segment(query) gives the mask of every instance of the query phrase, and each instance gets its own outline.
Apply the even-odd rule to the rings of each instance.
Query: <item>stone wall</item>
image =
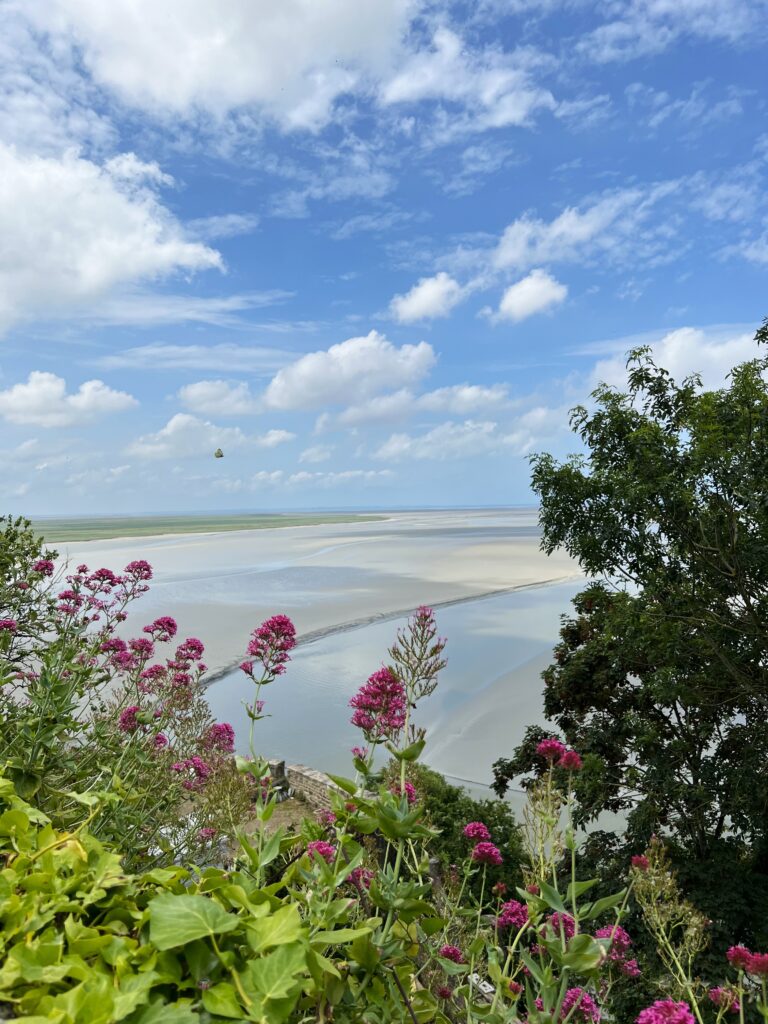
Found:
[[[285,773],[288,785],[298,797],[305,800],[310,805],[319,809],[331,809],[331,791],[342,792],[328,776],[321,772],[302,765],[295,764],[286,766]]]

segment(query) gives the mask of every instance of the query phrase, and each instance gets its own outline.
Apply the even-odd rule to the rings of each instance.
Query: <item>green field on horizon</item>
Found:
[[[380,521],[385,516],[360,514],[274,514],[263,514],[132,516],[64,517],[32,520],[34,529],[49,543],[163,535],[227,532],[328,524]]]

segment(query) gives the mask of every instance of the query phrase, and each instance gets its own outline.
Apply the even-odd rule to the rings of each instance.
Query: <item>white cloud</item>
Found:
[[[225,458],[228,449],[237,449],[247,446],[270,448],[293,439],[296,435],[284,430],[270,430],[261,436],[248,436],[238,427],[223,427],[186,413],[177,413],[159,431],[142,436],[126,448],[127,454],[144,459],[159,459],[195,457],[212,457],[216,448],[223,448]]]
[[[461,384],[448,386],[418,395],[406,388],[387,394],[375,396],[365,402],[349,406],[336,416],[324,414],[318,420],[315,432],[320,433],[332,427],[342,427],[355,428],[359,426],[379,423],[384,424],[404,420],[417,413],[436,412],[463,415],[505,405],[508,401],[507,386],[500,384],[488,386]]]
[[[753,331],[736,333],[710,329],[683,327],[666,334],[658,340],[650,343],[656,364],[667,370],[677,382],[681,382],[683,378],[694,373],[700,373],[704,388],[718,388],[725,384],[726,376],[735,365],[746,360],[756,358],[758,354]],[[599,382],[616,385],[621,388],[626,386],[627,377],[625,352],[628,345],[623,344],[621,354],[597,362],[590,375],[593,386]]]
[[[533,270],[525,277],[506,289],[501,299],[498,311],[494,316],[495,320],[509,320],[517,322],[544,311],[563,302],[569,289],[544,270],[538,268]]]
[[[315,464],[326,461],[330,458],[333,452],[333,447],[324,445],[307,447],[300,455],[299,460],[300,463],[308,463]]]
[[[425,342],[397,347],[376,331],[372,331],[366,336],[352,338],[332,346],[327,350],[307,354],[278,372],[268,386],[265,395],[267,406],[278,409],[313,409],[329,404],[339,404],[348,401],[350,397],[365,399],[389,388],[412,383],[425,375],[436,362],[433,348]]]
[[[669,247],[668,225],[658,222],[651,228],[646,228],[646,223],[657,204],[678,190],[679,183],[671,181],[644,188],[629,188],[609,193],[601,198],[590,201],[582,208],[568,207],[549,223],[526,214],[512,223],[504,231],[493,256],[493,262],[498,269],[513,268],[521,271],[543,263],[571,261],[595,256],[625,260],[654,257]]]
[[[419,320],[445,317],[463,299],[464,291],[457,281],[442,271],[433,277],[423,278],[405,294],[395,296],[390,303],[390,310],[395,319],[402,323],[411,323]]]
[[[180,225],[161,204],[151,186],[157,184],[156,165],[130,160],[101,166],[67,151],[60,159],[26,155],[0,143],[0,237],[4,238],[0,259],[0,328],[26,316],[44,317],[101,297],[118,286],[158,278],[183,270],[189,271],[222,266],[219,254],[205,245],[187,239]]]
[[[394,475],[391,470],[366,470],[356,469],[331,472],[318,472],[300,471],[291,475],[286,478],[286,483],[291,486],[312,484],[324,487],[330,487],[351,482],[368,483],[382,483],[391,479]]]
[[[256,230],[260,222],[258,215],[250,213],[230,213],[193,219],[187,223],[188,230],[197,237],[205,241],[209,241],[219,238],[228,238],[251,233]]]
[[[32,371],[26,383],[18,383],[0,393],[0,413],[8,422],[46,427],[65,427],[88,421],[95,417],[123,411],[137,405],[137,400],[128,393],[111,389],[101,380],[85,381],[75,393],[67,394],[65,380],[52,373]]]
[[[193,412],[206,415],[218,415],[229,416],[255,413],[259,411],[257,400],[245,382],[234,383],[222,380],[203,380],[182,387],[178,393],[178,397],[184,406]]]
[[[99,0],[33,0],[29,12],[39,27],[79,46],[83,60],[96,82],[112,89],[127,103],[154,113],[192,116],[201,111],[217,119],[236,109],[254,107],[275,118],[284,128],[317,128],[327,121],[337,97],[362,85],[366,76],[383,74],[407,26],[411,0],[336,0],[320,3],[315,0],[224,0],[214,5],[206,0],[113,0],[107,7]]]
[[[576,47],[576,52],[592,61],[606,62],[627,60],[662,52],[683,37],[698,37],[710,40],[720,40],[733,44],[749,36],[765,37],[767,8],[765,0],[625,0],[613,6],[614,20],[606,22],[580,39]]]
[[[399,461],[404,459],[427,460],[446,460],[466,458],[486,454],[503,449],[509,449],[519,452],[525,451],[530,442],[529,434],[525,431],[501,434],[495,422],[466,420],[462,423],[446,422],[421,435],[411,435],[404,433],[393,434],[375,453],[376,458],[387,461]]]
[[[291,292],[280,290],[239,294],[220,297],[161,293],[154,294],[146,290],[121,288],[117,294],[94,300],[90,299],[86,304],[74,305],[68,310],[72,319],[82,318],[97,325],[157,325],[183,323],[202,323],[225,327],[242,325],[245,321],[241,314],[253,309],[279,303],[292,296]],[[249,321],[249,327],[272,332],[292,332],[314,329],[314,323],[275,321],[255,324]]]
[[[414,52],[391,79],[382,86],[380,96],[383,105],[410,103],[426,100],[443,101],[462,105],[465,113],[445,112],[438,120],[433,135],[436,141],[447,141],[461,133],[528,124],[534,113],[541,109],[553,109],[555,102],[550,92],[535,85],[530,78],[528,66],[535,62],[530,51],[522,51],[518,54],[507,54],[495,48],[472,52],[458,35],[446,27],[441,27],[434,33],[432,50]]]
[[[99,358],[96,362],[101,367],[115,369],[144,369],[155,370],[168,369],[219,370],[223,367],[233,371],[248,371],[267,376],[295,358],[295,354],[283,350],[228,343],[209,345],[181,345],[156,343],[126,349],[121,352]]]

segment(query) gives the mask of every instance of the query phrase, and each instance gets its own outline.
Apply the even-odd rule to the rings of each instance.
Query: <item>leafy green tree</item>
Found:
[[[543,673],[545,714],[584,757],[584,770],[577,780],[578,816],[591,822],[605,809],[625,815],[627,839],[638,851],[654,830],[669,836],[689,863],[688,875],[705,875],[712,864],[736,866],[741,880],[753,873],[766,911],[768,804],[768,564],[768,360],[757,347],[755,358],[734,368],[722,389],[705,391],[696,375],[678,384],[641,348],[629,354],[627,388],[597,387],[592,408],[574,408],[571,423],[587,451],[560,463],[547,453],[533,457],[533,486],[541,502],[542,546],[548,552],[564,546],[591,580],[574,601],[574,613],[564,618],[552,665]],[[503,793],[512,779],[541,767],[534,749],[543,732],[532,727],[511,759],[500,759],[494,767],[496,791]],[[768,343],[768,320],[755,334],[758,345]]]

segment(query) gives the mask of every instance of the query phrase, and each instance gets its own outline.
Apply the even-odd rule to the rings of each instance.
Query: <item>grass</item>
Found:
[[[117,516],[48,518],[33,520],[33,528],[49,543],[180,534],[213,533],[327,524],[379,521],[386,517],[375,515],[336,514],[305,514],[288,515],[275,514],[187,515],[149,516]]]

